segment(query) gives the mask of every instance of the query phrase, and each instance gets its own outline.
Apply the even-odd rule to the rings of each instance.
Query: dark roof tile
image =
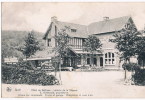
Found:
[[[129,16],[125,16],[123,17],[112,19],[110,19],[106,21],[103,21],[92,23],[89,25],[88,24],[89,34],[98,34],[103,33],[112,32],[116,31],[121,30],[128,21],[130,17]]]
[[[71,23],[66,22],[56,21],[55,23],[59,29],[65,29],[67,27],[69,30],[67,32],[69,36],[74,37],[78,37],[85,38],[89,35],[95,34],[99,34],[104,33],[117,31],[121,30],[131,17],[129,16],[125,16],[123,17],[117,18],[106,20],[108,21],[101,21],[92,23],[87,26],[88,25],[83,25]],[[51,25],[50,26],[44,37],[45,39],[48,34],[48,31],[50,31]],[[71,29],[76,29],[76,32],[71,32]]]

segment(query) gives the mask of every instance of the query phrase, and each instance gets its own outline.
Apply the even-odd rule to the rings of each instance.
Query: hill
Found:
[[[10,57],[14,56],[19,58],[23,57],[22,53],[17,50],[16,48],[20,47],[20,46],[24,45],[24,40],[26,36],[27,36],[30,31],[15,31],[3,30],[1,34],[1,43],[2,53],[2,57]],[[41,47],[42,48],[44,47],[44,43],[43,38],[42,40],[44,34],[39,32],[34,32],[35,34],[36,39],[38,40]]]

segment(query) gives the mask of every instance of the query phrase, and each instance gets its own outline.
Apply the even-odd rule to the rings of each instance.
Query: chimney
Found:
[[[103,17],[104,22],[105,21],[108,21],[109,19],[109,17],[105,17],[107,16]]]
[[[54,17],[51,17],[51,22],[56,22],[57,21],[57,17],[56,16],[52,16]]]

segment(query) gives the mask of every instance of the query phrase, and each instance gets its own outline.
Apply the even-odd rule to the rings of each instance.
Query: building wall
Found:
[[[50,32],[52,37],[51,40],[51,46],[54,47],[55,47],[55,38],[54,40],[55,32],[55,26],[56,25],[52,24],[51,32]]]
[[[75,37],[73,38],[69,38],[69,45],[74,48],[82,48],[83,42],[82,38]],[[56,28],[54,24],[52,24],[52,27],[50,33],[48,34],[52,34],[49,36],[53,37],[51,39],[50,45],[51,44],[50,46],[53,48],[54,47],[57,45],[54,37],[55,35],[56,33],[57,35],[58,30],[57,26]],[[45,39],[46,45],[48,48],[48,39],[49,35],[48,36],[46,40]]]
[[[115,47],[115,43],[110,42],[109,39],[113,39],[114,38],[113,35],[114,34],[116,33],[112,32],[111,33],[97,34],[96,37],[97,37],[101,40],[103,53],[103,63],[104,67],[109,68],[119,68],[120,66],[120,62],[119,58],[118,51]],[[111,58],[108,57],[109,55],[110,52],[113,56],[114,53],[114,57],[109,57]],[[108,61],[112,62],[110,63],[107,63],[106,60]],[[107,54],[107,57],[104,55]],[[112,63],[113,60],[114,60],[114,63]]]
[[[98,55],[94,57],[97,59],[97,66],[100,66],[100,57],[103,57],[103,67],[109,68],[114,67],[118,68],[120,65],[119,60],[119,56],[117,54],[118,50],[117,52],[117,49],[115,49],[115,43],[109,42],[109,39],[112,39],[113,37],[114,32],[110,33],[98,34],[96,34],[96,38],[97,37],[102,41],[100,42],[104,45],[102,45],[103,55]],[[74,48],[82,48],[83,44],[83,38],[79,38],[73,37],[75,38],[70,38],[69,41],[69,45],[73,47]],[[56,43],[54,37],[56,33],[57,35],[56,31],[56,29],[58,33],[58,31],[53,23],[51,30],[49,34],[51,34],[51,41],[50,43],[52,48],[56,46]],[[105,56],[105,54],[109,52],[114,54],[114,64],[106,64],[105,61],[106,63],[105,59],[106,61]],[[87,64],[87,58],[91,58],[90,57],[89,55],[86,55],[84,59],[81,55],[81,64],[82,66],[84,61],[86,66]],[[48,45],[48,41],[46,39],[46,45]]]

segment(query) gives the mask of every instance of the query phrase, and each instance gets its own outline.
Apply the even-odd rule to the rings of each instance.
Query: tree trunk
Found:
[[[60,60],[59,67],[59,73],[60,85],[62,85],[61,74],[61,57],[58,59]]]
[[[125,81],[127,77],[126,73],[127,75],[127,71],[125,66],[125,74],[124,79]],[[125,63],[127,63],[127,60],[125,60]]]
[[[93,61],[93,52],[91,55],[91,67],[93,67],[94,66]]]
[[[125,66],[125,75],[124,80],[128,79],[127,78],[127,70]],[[130,58],[126,59],[125,62],[126,64],[127,62],[128,59],[128,61],[129,65],[130,63]]]
[[[127,77],[126,72],[127,74],[126,70],[127,71],[125,66],[125,74],[124,79],[125,81]]]
[[[57,67],[57,63],[56,62],[54,63],[55,69],[55,76],[56,78]]]

